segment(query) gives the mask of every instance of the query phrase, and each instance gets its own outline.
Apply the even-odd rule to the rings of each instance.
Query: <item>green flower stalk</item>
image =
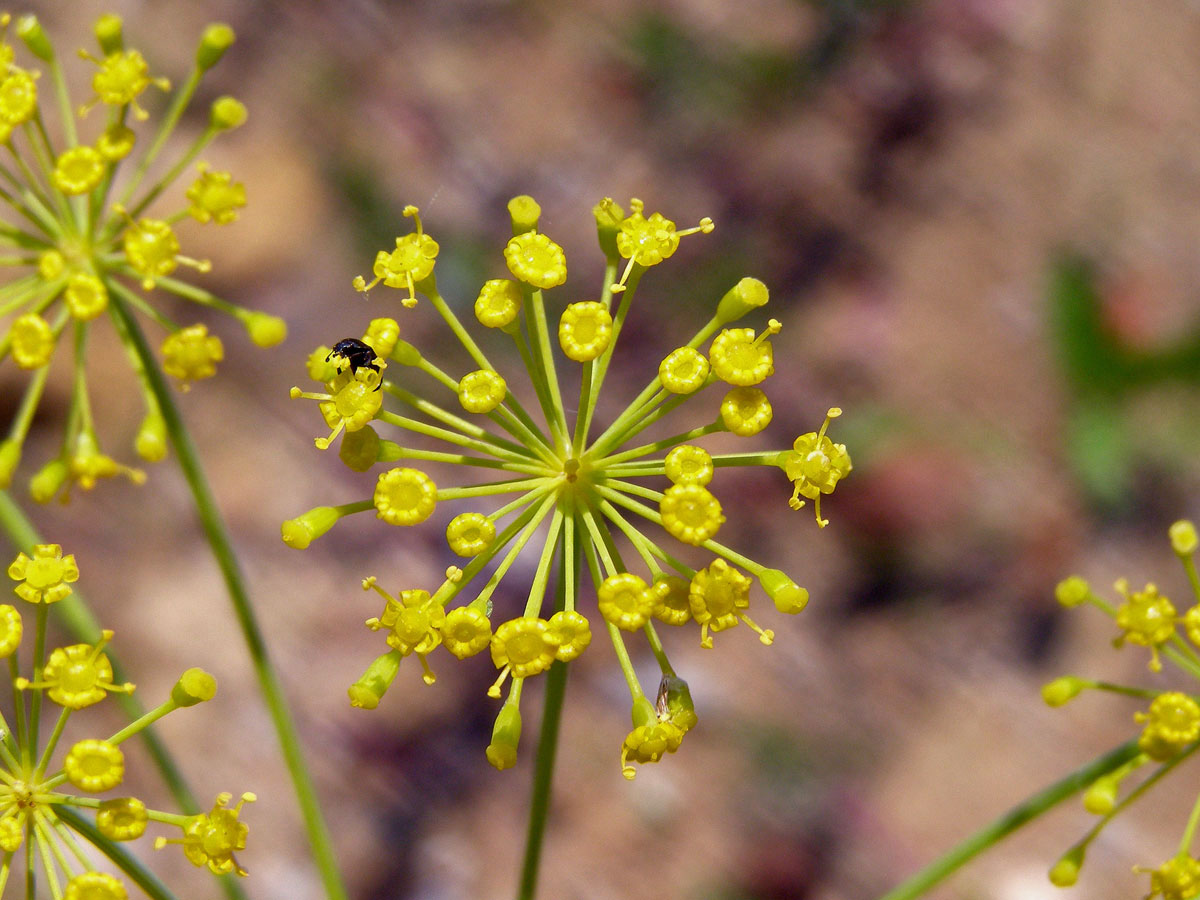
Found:
[[[0,603],[0,658],[6,659],[13,700],[13,723],[0,716],[0,895],[16,869],[23,863],[28,896],[33,896],[34,884],[43,878],[53,897],[69,900],[125,900],[125,884],[112,874],[96,870],[84,844],[90,843],[106,855],[121,860],[140,885],[157,882],[115,844],[140,838],[151,824],[176,830],[177,837],[157,836],[155,848],[177,843],[191,862],[219,874],[246,874],[234,854],[245,848],[248,828],[239,818],[244,804],[256,798],[248,792],[232,807],[230,794],[219,794],[210,812],[187,816],[151,809],[137,797],[96,797],[116,790],[125,778],[125,759],[121,744],[172,711],[213,699],[217,681],[202,669],[189,669],[180,677],[166,701],[108,738],[80,738],[67,745],[64,738],[72,717],[114,693],[131,693],[135,685],[114,683],[112,666],[104,650],[114,633],[105,629],[95,644],[76,644],[47,651],[47,607],[68,597],[80,574],[74,558],[55,544],[34,546],[32,555],[19,554],[8,568],[17,598],[34,609],[36,632],[23,677],[20,656],[25,620],[14,605]],[[49,735],[43,744],[40,723],[43,698],[61,710]]]
[[[838,409],[830,409],[821,429],[798,437],[790,449],[713,455],[694,442],[718,431],[753,437],[770,423],[773,411],[761,385],[775,371],[771,339],[783,326],[773,318],[762,328],[729,326],[766,304],[769,291],[760,281],[747,277],[729,290],[694,337],[651,369],[647,386],[604,429],[593,428],[600,393],[644,273],[671,257],[683,236],[713,231],[710,218],[687,230],[633,200],[628,215],[608,198],[593,210],[607,266],[598,298],[568,302],[552,329],[545,293],[567,282],[564,250],[538,228],[540,208],[525,195],[508,204],[514,233],[501,255],[511,277],[488,280],[473,305],[477,323],[510,336],[540,406],[540,417],[526,409],[439,292],[434,273],[439,244],[425,232],[417,208],[404,209],[416,228],[376,255],[372,279],[354,278],[354,288],[365,292],[380,283],[399,290],[406,308],[425,297],[474,361],[471,372],[448,372],[402,338],[397,320],[377,317],[362,336],[319,348],[309,357],[308,372],[324,390],[292,389],[292,397],[316,400],[328,430],[314,441],[324,451],[340,437],[339,457],[356,472],[384,464],[367,498],[318,507],[282,524],[283,541],[302,550],[348,516],[370,511],[388,525],[410,527],[428,521],[443,504],[468,505],[444,525],[448,547],[464,561],[430,589],[403,583],[393,594],[371,576],[361,586],[382,598],[382,611],[365,623],[387,646],[349,690],[352,706],[373,709],[399,674],[404,657],[416,657],[427,685],[437,680],[431,662],[439,647],[458,660],[488,651],[498,672],[488,696],[504,698],[485,756],[499,770],[515,765],[522,731],[520,700],[525,680],[561,668],[590,649],[596,630],[610,642],[630,691],[632,729],[616,747],[625,777],[675,751],[697,719],[689,689],[670,664],[658,628],[695,626],[701,646],[713,647],[715,635],[743,625],[769,646],[775,635],[750,616],[755,582],[783,613],[803,610],[809,594],[788,576],[716,541],[726,514],[713,484],[718,467],[777,466],[793,484],[791,508],[813,501],[821,527],[820,502],[852,468],[846,449],[825,434]],[[523,551],[536,559],[524,608],[500,613],[492,599]],[[648,695],[634,669],[627,644],[632,638],[647,642],[662,678]],[[642,432],[685,405],[702,412],[672,437],[646,441]],[[660,530],[679,542],[708,551],[712,561],[694,569],[652,535]],[[579,403],[566,405],[554,343],[580,375]],[[460,467],[462,481],[435,479],[423,469],[426,462]],[[580,577],[586,564],[596,599],[589,602]],[[482,471],[498,476],[481,482],[465,473]]]
[[[191,74],[173,94],[157,128],[142,128],[151,115],[140,105],[148,90],[170,92],[169,81],[151,74],[142,53],[125,47],[120,18],[105,14],[94,25],[100,54],[78,51],[93,69],[91,97],[77,110],[68,95],[62,62],[35,16],[21,17],[14,30],[36,59],[34,67],[19,66],[6,34],[11,17],[2,14],[0,25],[0,201],[12,215],[0,225],[0,263],[12,272],[0,292],[0,363],[7,359],[33,375],[0,447],[0,489],[10,485],[53,361],[64,343],[73,357],[73,390],[61,452],[34,474],[29,485],[35,501],[67,500],[73,487],[90,490],[99,479],[124,476],[139,484],[146,476],[102,452],[89,401],[86,365],[90,328],[99,318],[110,317],[127,348],[146,411],[133,448],[142,460],[157,461],[167,454],[168,438],[164,415],[127,322],[135,312],[166,333],[160,348],[162,369],[188,387],[192,381],[212,376],[224,354],[223,342],[202,324],[180,325],[159,298],[162,292],[236,317],[254,343],[267,348],[285,339],[286,327],[282,319],[234,305],[178,277],[181,268],[207,273],[211,263],[184,255],[176,229],[187,218],[200,225],[230,225],[246,202],[245,188],[230,175],[200,162],[186,194],[187,207],[154,216],[145,214],[168,187],[181,178],[215,137],[244,123],[246,108],[233,97],[220,97],[211,106],[208,125],[155,183],[145,180],[194,95],[204,73],[218,62],[235,38],[228,25],[210,25],[202,35]],[[64,142],[55,144],[46,121],[55,110]]]

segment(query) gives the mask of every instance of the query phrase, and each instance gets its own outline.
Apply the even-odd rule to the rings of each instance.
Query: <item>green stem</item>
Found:
[[[151,388],[158,402],[181,469],[192,493],[198,515],[215,560],[221,572],[240,627],[298,799],[316,865],[319,870],[328,900],[346,900],[347,896],[338,871],[327,826],[324,821],[295,727],[281,686],[269,659],[267,648],[252,605],[229,534],[202,469],[196,449],[165,379],[140,329],[124,306],[123,297],[130,292],[114,280],[109,287],[115,289],[113,307],[122,338],[131,343],[143,361]]]
[[[516,900],[533,900],[536,890],[538,873],[548,814],[559,729],[564,702],[568,665],[555,661],[547,673],[539,741],[534,766],[533,786],[525,852]],[[562,609],[567,601],[568,569],[571,573],[570,582],[573,586],[578,581],[579,557],[577,548],[568,558],[564,548],[556,591],[556,609]]]
[[[911,900],[923,894],[982,852],[995,844],[1025,824],[1089,785],[1098,778],[1112,771],[1138,754],[1137,739],[1133,739],[1105,753],[1014,807],[883,896],[878,900]]]

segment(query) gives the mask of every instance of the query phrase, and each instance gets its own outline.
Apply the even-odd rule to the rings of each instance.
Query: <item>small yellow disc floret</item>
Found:
[[[488,647],[492,636],[490,621],[482,611],[472,605],[456,608],[447,613],[441,627],[442,641],[447,650],[457,658],[464,659],[475,655]]]
[[[760,629],[744,612],[749,604],[750,579],[721,559],[717,559],[706,568],[698,571],[693,577],[689,591],[689,603],[693,617],[701,626],[701,646],[712,648],[712,641],[708,631],[719,632],[735,626],[740,622],[744,622],[759,634],[762,644],[770,645],[774,638],[773,631]]]
[[[32,603],[52,603],[60,601],[72,593],[71,584],[78,580],[79,572],[73,553],[63,556],[60,544],[40,544],[33,547],[32,558],[21,551],[7,570],[10,578],[20,582],[13,590],[22,599]]]
[[[157,278],[168,276],[177,268],[180,245],[170,225],[162,220],[143,218],[126,228],[123,237],[123,247],[128,263],[143,279],[143,287],[149,290]]]
[[[601,614],[606,620],[622,630],[635,631],[643,627],[654,612],[655,598],[647,588],[646,583],[640,576],[626,572],[611,575],[604,579],[598,590],[598,607]]]
[[[765,393],[757,387],[737,387],[728,391],[723,399],[720,409],[722,421],[728,431],[739,436],[746,437],[755,435],[762,431],[772,420],[773,412],[771,405]]]
[[[754,329],[748,328],[724,329],[713,341],[710,347],[709,357],[713,371],[719,378],[734,386],[751,386],[759,384],[774,372],[772,347],[765,337],[773,332],[769,329],[756,338]]]
[[[665,458],[665,474],[673,484],[696,484],[702,486],[709,484],[714,474],[714,468],[711,455],[702,448],[694,445],[681,445],[670,451]]]
[[[410,468],[396,468],[380,474],[374,493],[373,502],[379,518],[390,524],[410,526],[423,522],[432,514],[436,506],[436,485],[424,472]]]
[[[522,301],[522,295],[518,283],[508,279],[495,279],[485,282],[475,302],[474,309],[477,320],[488,328],[504,328],[512,324],[517,318]]]
[[[556,644],[556,658],[562,662],[574,661],[589,646],[592,636],[588,620],[580,612],[563,610],[552,615],[547,624],[553,640]]]
[[[1122,633],[1115,641],[1119,644],[1125,641],[1150,648],[1152,655],[1149,667],[1156,672],[1161,668],[1157,649],[1175,635],[1176,611],[1169,599],[1161,594],[1155,584],[1147,584],[1143,591],[1131,593],[1123,579],[1117,583],[1117,590],[1125,596],[1125,601],[1117,608],[1115,620]]]
[[[245,849],[248,832],[248,826],[240,821],[239,816],[243,805],[257,799],[253,793],[246,792],[235,806],[228,807],[233,795],[226,793],[219,794],[210,813],[193,816],[184,827],[182,839],[169,840],[161,837],[155,840],[155,848],[160,849],[168,844],[181,844],[186,858],[196,866],[206,866],[215,874],[225,874],[235,872],[242,877],[249,873],[238,864],[234,853]]]
[[[29,370],[40,368],[48,364],[53,355],[56,341],[53,329],[38,313],[26,313],[13,320],[9,333],[11,353],[14,361],[19,368]]]
[[[561,348],[567,357],[578,362],[586,362],[598,358],[609,346],[612,336],[612,318],[605,305],[595,300],[569,304],[560,318],[558,336]]]
[[[111,663],[102,649],[112,635],[112,631],[103,631],[101,640],[95,645],[78,644],[56,649],[51,652],[39,683],[17,679],[20,688],[46,688],[49,699],[62,706],[76,710],[98,703],[111,691],[131,694],[135,686],[128,683],[120,685],[114,683]]]
[[[465,375],[460,381],[458,387],[458,395],[460,403],[465,410],[472,413],[485,414],[494,410],[507,397],[507,385],[502,376],[492,370],[478,370]]]
[[[130,128],[119,125],[114,125],[106,129],[97,140],[96,149],[104,159],[110,162],[115,162],[125,158],[132,152],[136,142],[136,134]]]
[[[495,525],[489,518],[478,512],[467,512],[454,517],[447,526],[446,535],[450,549],[460,557],[475,557],[490,546],[495,536]]]
[[[378,251],[373,268],[374,280],[368,283],[360,275],[355,278],[353,283],[354,289],[365,293],[382,280],[386,286],[407,289],[409,295],[401,301],[405,307],[416,306],[415,285],[432,274],[440,248],[437,242],[423,232],[418,208],[410,205],[404,209],[404,215],[415,220],[416,232],[396,238],[394,251]]]
[[[97,186],[103,177],[105,169],[105,160],[97,150],[87,145],[70,148],[59,156],[52,174],[55,186],[66,195],[79,195],[87,193]]]
[[[524,616],[501,623],[491,640],[491,655],[496,668],[509,670],[514,679],[528,677],[544,672],[556,659],[557,647],[547,621],[536,617]]]
[[[70,276],[64,295],[68,310],[76,320],[87,321],[95,318],[105,310],[108,304],[108,292],[103,282],[91,273],[79,272]]]
[[[1150,873],[1151,891],[1143,900],[1150,900],[1161,896],[1163,900],[1193,900],[1200,892],[1200,861],[1187,854],[1175,855],[1154,869],[1137,866],[1133,871]]]
[[[719,501],[701,484],[674,484],[666,490],[659,507],[663,526],[673,537],[687,544],[699,545],[715,535],[725,520]]]
[[[231,173],[224,171],[213,171],[201,164],[199,176],[188,189],[186,196],[189,202],[188,213],[197,221],[203,224],[211,222],[222,225],[231,223],[237,219],[237,210],[246,206],[246,190],[242,183],[233,181]]]
[[[16,608],[8,604],[2,604],[0,608],[0,658],[6,658],[12,655],[18,648],[23,634],[23,623],[20,615]]]
[[[537,232],[527,232],[513,237],[505,247],[504,256],[509,270],[516,278],[539,289],[553,288],[565,282],[567,274],[565,255],[561,247],[545,235]]]
[[[111,840],[126,841],[141,837],[145,832],[148,822],[148,812],[145,803],[137,798],[127,797],[106,800],[101,803],[96,814],[96,826],[100,833]]]
[[[709,375],[710,367],[708,359],[698,351],[690,347],[683,347],[677,349],[664,358],[659,367],[659,378],[665,389],[675,394],[691,394],[703,387]]]
[[[163,358],[163,370],[168,374],[183,381],[185,390],[189,382],[211,377],[216,374],[216,364],[223,359],[223,346],[219,337],[209,334],[205,324],[195,324],[181,329],[171,334],[164,340],[161,350]]]
[[[126,889],[120,881],[108,873],[89,871],[74,876],[68,881],[63,894],[63,900],[127,900],[128,896]]]
[[[828,410],[826,418],[819,431],[807,433],[796,438],[792,449],[783,456],[783,466],[788,478],[793,481],[793,494],[789,501],[790,508],[799,509],[805,504],[801,496],[814,500],[816,520],[820,528],[829,523],[820,517],[820,495],[833,492],[837,485],[852,469],[851,460],[844,444],[835,444],[825,433],[832,419],[841,415],[841,409],[836,407]],[[1062,603],[1062,588],[1060,584],[1059,598]],[[1085,597],[1088,586],[1084,582],[1083,587]]]
[[[37,86],[34,77],[29,73],[15,68],[0,83],[0,122],[11,128],[30,120],[37,109]]]
[[[1153,759],[1163,761],[1173,756],[1200,736],[1200,704],[1183,692],[1164,692],[1153,700],[1147,713],[1135,713],[1135,720],[1145,725],[1139,740],[1139,748]]]
[[[655,579],[649,590],[654,600],[653,616],[666,624],[677,626],[686,624],[692,617],[689,600],[689,582],[678,576],[663,576]]]
[[[104,740],[88,739],[75,743],[64,760],[64,771],[70,783],[82,790],[94,793],[110,790],[122,782],[124,774],[124,757],[122,751],[116,746]]]

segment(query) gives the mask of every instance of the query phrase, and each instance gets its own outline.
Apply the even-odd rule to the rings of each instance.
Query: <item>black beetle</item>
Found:
[[[369,368],[377,373],[381,373],[376,361],[378,357],[374,349],[369,345],[360,340],[352,338],[347,338],[338,341],[327,356],[325,361],[329,361],[335,356],[339,356],[346,360],[353,375],[360,368]],[[337,371],[341,372],[340,364]],[[381,387],[381,383],[377,388]]]

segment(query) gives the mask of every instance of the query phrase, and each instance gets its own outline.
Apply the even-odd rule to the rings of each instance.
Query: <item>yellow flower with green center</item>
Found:
[[[356,473],[383,464],[367,496],[309,510],[282,524],[282,538],[291,547],[305,549],[347,516],[371,510],[388,524],[414,526],[443,514],[442,505],[468,505],[442,518],[449,550],[467,560],[426,592],[413,586],[368,625],[385,633],[387,651],[373,660],[347,693],[355,708],[376,709],[409,654],[466,658],[489,648],[498,676],[487,692],[496,699],[508,690],[485,755],[497,769],[514,765],[521,731],[520,700],[525,679],[555,674],[590,649],[596,635],[611,641],[640,718],[621,746],[623,772],[674,751],[696,718],[685,683],[675,675],[656,627],[695,625],[706,647],[711,633],[746,623],[768,644],[773,636],[748,617],[755,582],[782,614],[803,610],[809,594],[789,577],[716,540],[724,519],[718,470],[736,465],[781,468],[802,492],[828,493],[849,470],[849,455],[826,447],[825,426],[814,449],[826,456],[795,474],[787,471],[797,448],[712,454],[697,443],[710,434],[754,435],[770,424],[770,407],[761,385],[774,369],[769,337],[781,329],[773,319],[760,331],[732,326],[768,302],[763,282],[745,277],[712,303],[712,313],[687,343],[644,371],[647,384],[613,419],[598,423],[599,399],[622,333],[637,321],[635,298],[643,274],[671,257],[683,236],[713,231],[710,218],[685,231],[635,199],[628,215],[610,199],[592,211],[606,264],[599,299],[561,304],[551,316],[551,292],[568,278],[563,248],[539,227],[540,207],[530,196],[509,202],[512,234],[474,300],[474,319],[511,340],[531,389],[520,390],[513,372],[488,356],[439,290],[433,267],[438,245],[425,231],[416,208],[405,209],[417,228],[377,255],[374,281],[354,280],[361,291],[383,282],[400,290],[404,306],[421,294],[459,341],[471,363],[457,370],[441,366],[400,335],[396,321],[375,319],[360,337],[329,335],[343,358],[323,346],[307,357],[307,372],[324,390],[292,389],[292,397],[315,400],[332,434],[315,442],[322,450],[341,434],[340,458]],[[657,712],[644,695],[626,641],[647,641],[674,699]],[[524,607],[493,611],[498,589],[530,546],[531,575]],[[654,534],[658,532],[716,555],[716,561],[698,573]],[[671,438],[646,438],[642,433],[677,412],[681,427]],[[580,380],[578,399],[564,399],[563,365]],[[426,472],[433,465],[476,474],[459,478]],[[734,391],[705,392],[722,379],[736,383]],[[700,410],[698,418],[684,419],[683,406]],[[352,402],[340,402],[347,386],[355,388]],[[536,397],[536,408],[526,408],[524,396]],[[422,655],[424,681],[433,681]],[[626,541],[637,558],[624,558]],[[781,489],[779,508],[790,505]]]
[[[35,16],[21,17],[14,29],[35,59],[30,68],[21,68],[8,41],[0,39],[0,137],[14,184],[2,197],[12,215],[0,228],[0,242],[11,249],[2,262],[13,272],[0,289],[0,367],[8,361],[33,374],[0,443],[0,489],[11,485],[55,357],[68,354],[76,373],[61,453],[34,475],[29,488],[37,501],[69,496],[73,485],[89,490],[99,478],[135,472],[102,453],[89,395],[86,360],[92,326],[109,319],[128,352],[145,407],[146,425],[135,437],[134,451],[149,462],[164,458],[167,448],[161,414],[162,370],[186,384],[213,374],[223,355],[220,339],[197,325],[185,327],[159,295],[168,295],[234,316],[257,346],[269,347],[285,339],[286,327],[281,318],[236,306],[179,276],[184,267],[204,274],[211,264],[184,255],[185,230],[176,231],[182,220],[221,224],[232,222],[245,202],[245,188],[227,172],[211,171],[202,161],[183,210],[154,212],[155,205],[217,136],[245,122],[245,107],[229,96],[213,101],[206,127],[171,160],[172,135],[198,90],[203,75],[219,61],[235,38],[228,26],[212,25],[202,34],[193,71],[170,98],[157,126],[141,134],[125,124],[130,115],[140,121],[151,115],[141,105],[150,86],[169,91],[167,79],[153,75],[140,51],[125,47],[121,18],[106,14],[95,23],[100,53],[79,52],[92,65],[92,99],[79,110],[71,104],[63,60]],[[38,91],[42,65],[55,90]],[[166,337],[147,341],[144,322]],[[83,119],[88,109],[103,104],[100,118]],[[161,363],[148,347],[162,344]],[[155,182],[147,175],[160,170],[167,173]]]
[[[213,812],[199,817],[152,809],[137,797],[105,798],[94,796],[117,789],[125,782],[129,763],[138,757],[126,757],[124,743],[164,716],[215,697],[216,679],[199,668],[182,673],[163,703],[108,736],[70,737],[77,711],[105,700],[111,692],[132,693],[134,685],[117,682],[105,649],[114,633],[104,629],[97,641],[47,651],[46,604],[64,599],[80,574],[73,555],[63,553],[60,545],[44,544],[18,555],[7,568],[17,596],[34,607],[33,649],[18,653],[23,635],[21,616],[12,605],[0,604],[0,655],[8,658],[13,701],[0,714],[0,895],[8,896],[7,884],[47,885],[44,894],[72,900],[121,900],[128,895],[121,879],[92,869],[92,860],[116,852],[111,842],[137,840],[150,826],[180,829],[183,838],[159,837],[156,846],[179,842],[188,858],[215,871],[240,871],[231,853],[245,847],[246,827],[236,819],[241,806],[229,809],[226,794],[219,797]],[[52,728],[43,715],[55,710],[44,698],[59,706]],[[140,864],[121,867],[136,877]]]

